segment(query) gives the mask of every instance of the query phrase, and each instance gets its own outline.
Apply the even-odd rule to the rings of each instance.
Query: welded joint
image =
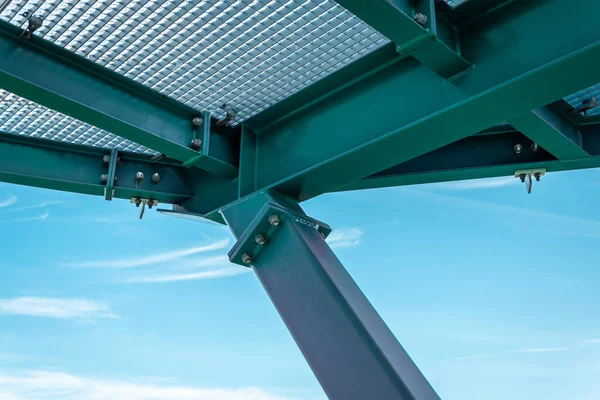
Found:
[[[262,249],[269,245],[269,242],[273,236],[283,224],[298,223],[308,226],[317,230],[325,240],[331,232],[331,228],[326,224],[312,218],[294,213],[285,208],[273,203],[267,203],[262,208],[246,229],[228,254],[231,262],[240,265],[250,267],[259,255]]]

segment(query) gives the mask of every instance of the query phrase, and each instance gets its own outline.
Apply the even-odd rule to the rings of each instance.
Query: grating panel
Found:
[[[140,153],[155,154],[152,150],[85,123],[42,106],[0,89],[0,131],[78,144],[107,148],[117,148],[123,151]]]
[[[242,1],[98,0],[12,0],[0,17],[24,28],[26,23],[23,13],[30,10],[45,21],[36,34],[199,110],[207,110],[217,117],[224,116],[223,103],[236,110],[238,123],[385,44],[389,41],[332,0],[307,1]],[[31,123],[41,116],[41,110],[19,109],[16,105],[4,112],[12,112],[15,116],[2,115],[2,121],[27,116],[28,120],[15,128]],[[70,131],[85,129],[70,120],[63,132],[67,137],[76,138]],[[50,115],[48,110],[44,110],[45,120]],[[85,127],[86,136],[91,132]]]
[[[597,101],[600,101],[600,83],[591,87],[578,92],[564,98],[573,108],[577,109],[581,109],[587,104],[586,108],[591,107],[585,111],[588,116],[600,115],[600,107],[596,105]]]

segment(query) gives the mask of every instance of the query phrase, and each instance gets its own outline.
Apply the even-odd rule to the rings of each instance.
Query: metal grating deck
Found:
[[[0,16],[13,24],[26,27],[25,11],[32,11],[45,21],[36,34],[199,110],[209,111],[218,118],[224,114],[221,105],[226,104],[237,111],[235,123],[239,123],[281,100],[387,43],[387,39],[333,1],[232,1],[108,0],[13,0]],[[0,110],[0,125],[9,132],[47,137],[70,142],[98,145],[106,147],[114,145],[143,152],[148,150],[103,131],[39,106],[33,106],[23,101],[12,101],[5,99]]]

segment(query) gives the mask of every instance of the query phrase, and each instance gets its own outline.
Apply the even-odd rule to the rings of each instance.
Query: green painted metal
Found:
[[[339,189],[337,191],[347,191],[450,181],[507,176],[513,176],[517,170],[544,168],[549,172],[594,168],[600,167],[600,125],[580,126],[585,153],[589,154],[588,158],[576,160],[558,160],[551,154],[542,148],[535,152],[532,147],[533,141],[521,133],[509,127],[503,132],[476,135],[462,140],[385,170]],[[516,154],[513,149],[516,144],[522,145],[522,153]]]
[[[103,196],[107,186],[101,182],[101,174],[109,175],[109,164],[103,163],[103,156],[108,155],[107,150],[86,146],[76,145],[4,133],[0,133],[0,180],[5,182],[84,194]],[[155,199],[162,203],[179,203],[193,196],[189,191],[190,171],[182,167],[167,163],[154,163],[137,154],[120,153],[120,160],[114,174],[117,179],[113,186],[115,198],[129,199],[131,197],[139,197]],[[142,171],[148,178],[141,183],[139,189],[136,189],[135,172]],[[155,171],[161,175],[161,181],[155,184],[149,178]]]
[[[239,174],[238,187],[238,197],[241,198],[254,192],[257,188],[256,181],[256,151],[257,139],[256,134],[249,126],[243,126],[242,130]]]
[[[234,178],[238,175],[237,160],[237,155],[239,152],[239,139],[237,139],[239,128],[235,130],[235,133],[216,133],[211,128],[211,117],[209,112],[202,112],[202,116],[203,122],[200,128],[195,130],[193,137],[201,139],[201,148],[198,154],[183,162],[183,165],[187,167],[195,166],[207,171],[230,178]]]
[[[161,94],[49,42],[34,36],[31,40],[19,39],[21,29],[0,20],[0,87],[15,94],[131,140],[180,161],[187,161],[199,155],[189,146],[193,135],[192,118],[200,115],[198,111],[167,98]],[[197,163],[210,172],[223,173],[231,178],[237,176],[237,169],[226,162],[209,159],[204,163]]]
[[[119,160],[119,151],[115,148],[111,150],[108,163],[108,168],[107,181],[105,186],[104,193],[105,200],[111,201],[113,197],[115,189],[114,190],[115,184],[115,180],[116,174],[117,164]]]
[[[363,80],[355,78],[352,85],[328,95],[307,107],[299,104],[300,112],[287,111],[290,116],[269,124],[267,129],[260,130],[257,151],[257,189],[272,188],[300,200],[304,200],[340,188],[360,179],[421,155],[551,102],[600,81],[600,70],[581,66],[595,64],[600,57],[600,44],[594,16],[600,5],[590,4],[583,0],[546,0],[533,4],[510,4],[469,26],[463,34],[463,53],[477,65],[471,72],[450,82],[433,73],[412,59],[396,59],[374,73],[369,71]],[[586,7],[588,12],[582,14],[577,11]],[[564,36],[565,31],[574,32]]]
[[[560,160],[576,160],[589,158],[590,156],[582,147],[582,139],[577,127],[563,116],[547,106],[539,108],[510,120],[510,124],[522,132]]]
[[[399,53],[403,55],[411,55],[428,67],[445,78],[449,78],[472,67],[458,52],[458,37],[450,43],[443,42],[437,35],[437,21],[434,0],[423,0],[416,2],[409,0],[373,0],[369,1],[357,0],[338,0],[337,2],[388,38],[393,42],[397,44]],[[425,15],[428,22],[423,26],[416,22],[413,18],[417,13]]]
[[[276,190],[300,201],[331,191],[400,184],[441,179],[458,179],[505,173],[518,166],[548,163],[548,171],[595,166],[595,157],[580,163],[567,163],[579,149],[560,135],[544,135],[545,143],[535,138],[545,150],[543,159],[505,160],[499,152],[506,151],[506,144],[487,150],[492,157],[477,163],[456,163],[456,157],[444,156],[447,164],[432,162],[438,169],[402,170],[413,166],[425,155],[440,155],[437,151],[470,136],[510,131],[487,128],[527,113],[548,120],[545,129],[557,126],[541,107],[600,80],[600,69],[581,67],[595,64],[600,57],[600,45],[594,17],[600,6],[581,0],[545,0],[527,4],[486,0],[484,16],[461,25],[461,53],[476,64],[473,71],[448,81],[414,59],[397,54],[394,45],[386,46],[252,118],[241,128],[212,127],[209,114],[202,114],[204,123],[197,133],[190,125],[196,112],[77,56],[37,38],[27,41],[16,39],[17,29],[0,22],[0,54],[8,55],[0,60],[0,82],[19,94],[28,93],[41,103],[76,114],[88,121],[110,124],[119,135],[135,140],[138,134],[156,144],[175,143],[185,166],[199,166],[212,174],[191,167],[184,180],[186,194],[174,202],[181,214],[205,217],[222,222],[217,212],[228,204],[257,192]],[[451,40],[448,6],[437,4],[442,12],[435,15],[437,38],[442,41]],[[202,147],[198,153],[187,147],[195,134],[202,138]],[[393,7],[404,14],[415,10],[399,0]],[[65,190],[65,184],[49,179],[43,185]],[[394,20],[386,16],[381,22],[392,28]],[[124,168],[119,164],[115,174],[119,179]],[[562,126],[557,129],[569,138],[570,133]],[[355,7],[367,12],[366,6],[356,3]],[[432,2],[424,1],[419,5],[433,7]],[[575,11],[587,6],[586,14]],[[533,137],[535,132],[523,130],[525,134]],[[12,181],[18,181],[15,174],[9,174]]]
[[[389,400],[439,400],[439,397],[324,240],[330,230],[328,226],[307,216],[295,200],[272,193],[262,193],[249,196],[224,208],[222,212],[231,230],[238,240],[229,255],[231,261],[243,264],[242,254],[253,254],[250,265],[262,284],[324,390],[328,398],[338,400],[361,400],[366,399]],[[256,234],[265,235],[265,244],[256,243]],[[278,218],[276,224],[269,222],[274,215]]]

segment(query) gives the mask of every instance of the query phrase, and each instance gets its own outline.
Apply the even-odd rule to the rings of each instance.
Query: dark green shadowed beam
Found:
[[[533,141],[522,133],[510,128],[502,132],[476,135],[459,141],[390,168],[339,189],[338,191],[347,191],[450,181],[507,176],[514,176],[516,171],[538,168],[544,168],[549,172],[553,172],[600,167],[600,124],[579,127],[584,145],[583,150],[589,156],[584,159],[566,161],[557,159],[541,146],[534,152]],[[522,146],[521,153],[516,154],[513,147],[518,144]]]
[[[22,29],[0,20],[0,88],[145,146],[182,162],[188,162],[187,166],[197,166],[211,172],[232,178],[237,176],[237,168],[229,159],[221,160],[201,151],[197,151],[191,147],[191,140],[210,123],[210,118],[204,118],[204,124],[198,129],[192,125],[193,117],[201,117],[201,113],[95,63],[34,35],[30,40],[19,39]],[[226,153],[237,152],[236,142],[219,141],[219,145],[232,148],[224,149]],[[213,132],[212,138],[218,140],[217,134]]]

